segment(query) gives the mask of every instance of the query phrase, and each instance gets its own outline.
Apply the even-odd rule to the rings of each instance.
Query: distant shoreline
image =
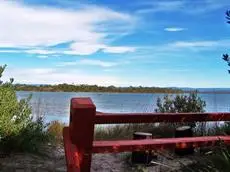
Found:
[[[106,86],[88,85],[74,85],[68,84],[48,85],[34,85],[18,84],[13,85],[15,86],[16,91],[33,91],[42,92],[40,91],[49,92],[86,92],[113,93],[183,93],[184,91],[180,89],[174,88],[170,88],[152,87],[141,87],[143,86],[135,87],[132,86],[128,87],[118,87],[112,86],[104,87]]]
[[[18,84],[13,85],[15,86],[16,91],[23,91],[44,92],[86,92],[107,93],[147,93],[152,94],[156,93],[169,94],[177,94],[190,93],[196,91],[200,94],[230,94],[230,89],[229,91],[221,90],[211,90],[203,91],[205,90],[200,91],[195,89],[188,90],[184,90],[179,88],[172,88],[152,87],[141,87],[143,86],[135,87],[131,87],[133,86],[127,87],[118,87],[112,86],[104,87],[106,86],[88,85],[74,85],[68,84],[48,85],[36,85]]]
[[[105,93],[118,94],[123,94],[127,93],[134,94],[188,94],[192,92],[192,91],[176,92],[112,92],[108,91],[104,92],[100,91],[52,91],[36,90],[17,90],[15,91],[20,91],[37,92],[45,92],[62,93],[68,92],[72,93],[70,92],[81,93],[96,93],[100,94],[101,92],[101,94]],[[196,92],[199,94],[230,94],[230,92]]]
[[[199,94],[230,94],[230,91],[198,91]]]

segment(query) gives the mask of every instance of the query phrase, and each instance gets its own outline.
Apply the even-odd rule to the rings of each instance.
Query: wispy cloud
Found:
[[[118,65],[117,63],[113,62],[109,62],[98,60],[93,60],[85,59],[80,61],[81,64],[90,65],[94,65],[104,67],[110,67]]]
[[[73,43],[75,44],[71,44],[69,48],[64,50],[52,49],[49,48],[49,49],[34,48],[30,49],[10,49],[12,50],[4,49],[0,49],[0,53],[22,53],[40,55],[46,55],[47,58],[48,56],[47,55],[53,55],[51,57],[62,55],[82,55],[82,56],[86,55],[90,55],[95,53],[99,51],[101,51],[105,53],[119,54],[126,53],[130,53],[135,51],[136,49],[136,47],[121,46],[108,46],[103,44],[99,44],[79,43]]]
[[[199,14],[216,10],[227,7],[229,5],[229,1],[227,0],[203,0],[195,1],[183,0],[185,1],[179,0],[172,1],[168,0],[165,0],[161,1],[144,1],[140,3],[143,7],[137,11],[137,13],[144,14],[148,13],[165,12],[182,12],[188,14]]]
[[[37,57],[41,59],[45,59],[49,57],[48,55],[38,55]]]
[[[24,53],[31,54],[39,54],[46,55],[55,54],[58,52],[56,51],[51,50],[39,49],[30,49],[28,50],[24,50]]]
[[[18,50],[14,49],[16,50],[10,49],[0,49],[0,53],[19,53],[24,51]]]
[[[116,66],[119,64],[116,62],[111,62],[99,60],[87,59],[81,59],[83,60],[76,61],[66,62],[62,62],[57,65],[57,66],[64,67],[68,66],[83,65],[95,66],[106,67],[111,67]]]
[[[90,5],[79,5],[78,9],[72,10],[52,7],[30,6],[14,1],[1,1],[0,6],[0,47],[2,48],[6,47],[19,48],[19,47],[28,49],[26,53],[41,54],[56,54],[55,50],[41,50],[37,47],[45,47],[54,46],[61,43],[72,42],[72,43],[66,53],[72,53],[78,55],[88,55],[94,53],[103,48],[112,47],[105,39],[115,37],[114,30],[115,28],[118,33],[128,32],[130,27],[127,26],[135,25],[135,17],[128,14],[119,12],[106,8]],[[104,29],[99,29],[102,25]],[[128,52],[123,50],[118,52]]]
[[[48,75],[55,72],[56,70],[53,68],[33,68],[35,69],[30,69],[30,72],[34,73],[36,75]]]
[[[74,43],[70,46],[71,50],[65,51],[62,53],[66,54],[70,54],[75,55],[73,54],[83,55],[87,55],[92,54],[100,50],[106,53],[123,53],[134,52],[135,50],[135,48],[134,47],[122,46],[110,46],[103,44],[97,44],[79,43]]]
[[[204,41],[178,41],[171,43],[168,44],[169,47],[180,48],[211,48],[226,47],[226,48],[230,46],[230,40],[206,40]]]
[[[137,49],[134,47],[120,46],[108,46],[104,48],[103,51],[103,52],[110,53],[119,53],[117,54],[122,53],[133,52]]]
[[[54,84],[67,83],[82,84],[86,84],[95,85],[93,84],[109,86],[110,85],[120,85],[122,82],[118,77],[110,76],[103,74],[89,74],[82,71],[68,69],[70,70],[63,70],[59,68],[26,68],[28,69],[20,68],[14,68],[10,67],[6,69],[5,74],[3,78],[3,80],[7,80],[10,78],[14,77],[15,79],[15,83],[32,84]]]
[[[173,61],[177,61],[179,59],[184,59],[184,57],[189,57],[194,53],[196,53],[196,57],[202,57],[204,53],[211,52],[225,52],[230,46],[230,40],[226,39],[227,40],[223,39],[224,40],[188,40],[174,41],[166,43],[160,44],[156,44],[152,46],[143,46],[138,47],[139,52],[135,52],[132,56],[126,56],[126,59],[137,62],[143,65],[144,63],[152,64],[165,65],[169,60]]]
[[[166,31],[171,32],[177,32],[187,30],[185,28],[177,27],[168,27],[163,29]]]
[[[154,1],[146,1],[142,2],[142,5],[147,6],[147,7],[139,10],[136,12],[141,14],[148,13],[160,12],[171,11],[175,11],[183,7],[184,7],[185,2],[183,1],[177,0],[179,1],[156,1],[158,2]]]
[[[171,57],[175,55],[176,56],[181,56],[180,51],[188,50],[195,51],[214,51],[222,49],[228,49],[226,48],[230,47],[230,40],[226,39],[227,40],[223,39],[224,40],[186,40],[170,42],[168,43],[155,45],[153,46],[139,47],[139,53],[135,53],[135,56],[132,57],[136,58],[134,57],[141,58],[143,55],[143,58],[158,56],[171,56]]]

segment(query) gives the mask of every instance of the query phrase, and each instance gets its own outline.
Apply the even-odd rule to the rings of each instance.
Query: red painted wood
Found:
[[[110,141],[94,141],[93,144],[93,152],[96,153],[103,153],[116,152],[137,151],[149,149],[155,149],[160,150],[158,149],[174,148],[177,142],[178,143],[192,143],[195,147],[203,145],[212,145],[221,140],[222,141],[227,144],[230,144],[230,136],[205,136],[203,137],[197,137],[177,138],[169,138],[155,139],[135,140],[130,140]]]
[[[64,127],[63,132],[63,138],[64,144],[65,156],[66,160],[67,172],[80,172],[80,162],[78,158],[78,153],[76,147],[77,146],[74,146],[71,142],[69,134],[69,127]]]
[[[230,121],[230,113],[124,113],[108,113],[96,112],[96,108],[90,98],[71,98],[70,120],[69,127],[65,127],[63,130],[64,143],[66,159],[67,166],[68,172],[90,172],[91,158],[92,151],[95,153],[118,152],[129,151],[134,151],[150,149],[159,149],[174,148],[176,144],[187,143],[193,143],[194,146],[198,146],[210,144],[214,144],[220,139],[224,141],[225,143],[230,144],[230,136],[209,136],[203,137],[181,138],[168,138],[164,139],[142,140],[132,140],[110,141],[93,141],[94,128],[94,124],[133,123],[143,123],[166,122],[178,122],[211,121]]]
[[[164,122],[189,122],[200,121],[198,122],[205,121],[230,121],[230,113],[103,113],[99,112],[96,116],[95,121],[96,124],[108,124],[129,123],[145,123]]]
[[[96,112],[96,108],[90,98],[74,98],[71,100],[70,121],[70,137],[73,144],[77,147],[79,155],[80,161],[80,166],[81,172],[90,172],[92,148],[94,133],[94,124]]]

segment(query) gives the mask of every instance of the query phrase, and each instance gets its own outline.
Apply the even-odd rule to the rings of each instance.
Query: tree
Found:
[[[10,79],[10,81],[6,82],[1,81],[2,75],[6,67],[6,65],[0,67],[0,152],[9,153],[13,151],[21,151],[34,152],[38,151],[40,147],[48,141],[50,137],[45,130],[45,126],[40,118],[33,121],[31,107],[29,103],[31,96],[25,99],[18,100],[16,94],[15,87],[13,84],[14,79]]]
[[[168,112],[169,113],[176,113],[197,112],[201,112],[199,113],[205,112],[205,109],[204,109],[206,105],[205,101],[203,101],[199,96],[198,98],[197,92],[193,92],[188,95],[176,95],[175,97],[169,96],[168,95],[163,97],[163,100],[159,98],[157,100],[157,107],[155,110],[155,112],[159,112],[164,113]],[[195,123],[194,122],[192,123],[186,123],[188,124],[192,127],[195,127]]]
[[[4,82],[0,80],[0,133],[1,138],[3,138],[7,136],[8,135],[15,134],[18,132],[28,124],[30,120],[31,110],[31,108],[28,103],[29,99],[21,99],[19,102],[17,99],[16,93],[14,89],[13,83],[13,79],[9,79],[11,80],[8,82]],[[6,65],[2,66],[0,66],[0,79],[1,79],[3,73],[6,67]]]

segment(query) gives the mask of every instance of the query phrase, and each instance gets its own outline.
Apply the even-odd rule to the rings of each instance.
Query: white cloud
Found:
[[[23,51],[20,50],[13,50],[9,49],[11,50],[7,49],[0,49],[0,53],[19,53]]]
[[[110,46],[108,46],[104,48],[103,51],[103,52],[112,53],[121,53],[134,52],[135,50],[135,48],[133,47],[123,47],[121,46],[117,47],[119,46],[114,47]]]
[[[152,1],[142,2],[142,5],[148,6],[149,7],[138,10],[138,13],[147,13],[167,11],[175,11],[183,7],[185,3],[185,2],[179,0],[177,1],[156,1],[158,2]]]
[[[102,44],[92,43],[82,42],[80,43],[75,43],[71,44],[70,48],[72,49],[68,51],[64,51],[63,53],[73,55],[89,55],[95,53],[99,50],[105,46]]]
[[[135,50],[135,48],[134,47],[120,46],[108,46],[104,44],[97,44],[79,43],[74,43],[70,45],[71,50],[69,50],[61,52],[60,53],[72,55],[89,55],[95,53],[100,50],[101,50],[106,53],[123,53],[134,52]]]
[[[168,42],[168,43],[159,44],[151,46],[146,46],[138,47],[138,51],[132,56],[125,56],[127,60],[138,62],[139,59],[139,63],[155,63],[160,65],[164,65],[164,63],[168,61],[165,59],[169,59],[180,58],[188,57],[188,52],[192,53],[196,52],[196,56],[202,57],[202,54],[204,51],[209,52],[225,52],[230,46],[230,39],[225,39],[227,40],[185,40]]]
[[[55,69],[51,68],[36,68],[32,69],[29,69],[30,72],[36,75],[47,75],[51,73],[54,73],[55,71]]]
[[[43,59],[45,59],[49,57],[50,56],[44,55],[39,55],[36,57]]]
[[[46,55],[55,54],[58,52],[56,51],[49,50],[39,49],[31,49],[29,50],[24,50],[25,53],[32,54],[39,54]]]
[[[64,67],[68,66],[83,65],[90,65],[94,66],[107,67],[111,67],[116,66],[119,64],[115,62],[109,62],[100,60],[84,59],[79,61],[65,62],[60,63],[56,66]]]
[[[178,48],[205,48],[212,47],[210,48],[223,47],[229,47],[230,45],[230,40],[209,40],[205,41],[179,41],[168,44],[168,46]]]
[[[122,81],[117,77],[100,74],[100,75],[91,74],[83,73],[82,71],[72,70],[64,71],[60,69],[50,68],[29,68],[31,69],[12,68],[8,67],[5,72],[3,80],[7,80],[12,77],[14,77],[15,81],[15,83],[32,84],[58,84],[63,83],[86,84],[95,85],[93,84],[109,86],[110,85],[119,85]]]
[[[104,67],[110,67],[118,65],[117,63],[113,62],[109,62],[98,60],[93,60],[85,59],[80,61],[81,64],[92,65]]]
[[[8,50],[0,50],[0,53],[16,53],[21,52],[29,54],[46,55],[51,55],[56,56],[61,54],[68,55],[90,55],[95,53],[100,50],[101,50],[106,53],[124,53],[133,52],[137,49],[135,47],[121,46],[108,46],[104,44],[98,44],[83,42],[79,43],[75,43],[71,44],[69,50],[61,50],[35,49]]]
[[[73,42],[69,50],[64,51],[67,54],[84,55],[88,55],[96,52],[102,48],[108,46],[106,39],[116,36],[113,32],[115,27],[119,32],[115,34],[127,32],[130,25],[135,25],[135,17],[128,14],[117,12],[110,9],[96,6],[83,5],[74,10],[60,9],[48,7],[40,7],[28,6],[16,2],[8,1],[0,1],[0,47],[10,47],[17,48],[22,47],[28,49],[25,53],[41,54],[45,55],[50,54],[54,54],[57,52],[50,50],[40,50],[36,47],[45,47],[67,42]],[[104,30],[99,28],[103,26]]]
[[[191,1],[187,1],[177,0],[173,1],[169,0],[165,0],[161,1],[156,1],[158,2],[152,1],[144,1],[138,4],[143,6],[143,8],[137,11],[137,13],[144,14],[148,13],[165,12],[180,12],[188,14],[199,15],[202,13],[204,13],[214,11],[223,8],[225,9],[229,4],[229,0],[207,0]]]
[[[177,32],[185,30],[185,28],[175,27],[167,27],[169,28],[165,28],[164,30],[170,32]]]
[[[171,44],[170,45],[170,46],[180,48],[184,48],[189,47],[187,48],[192,47],[208,47],[217,45],[217,42],[213,41],[177,41],[179,42],[175,42]]]

